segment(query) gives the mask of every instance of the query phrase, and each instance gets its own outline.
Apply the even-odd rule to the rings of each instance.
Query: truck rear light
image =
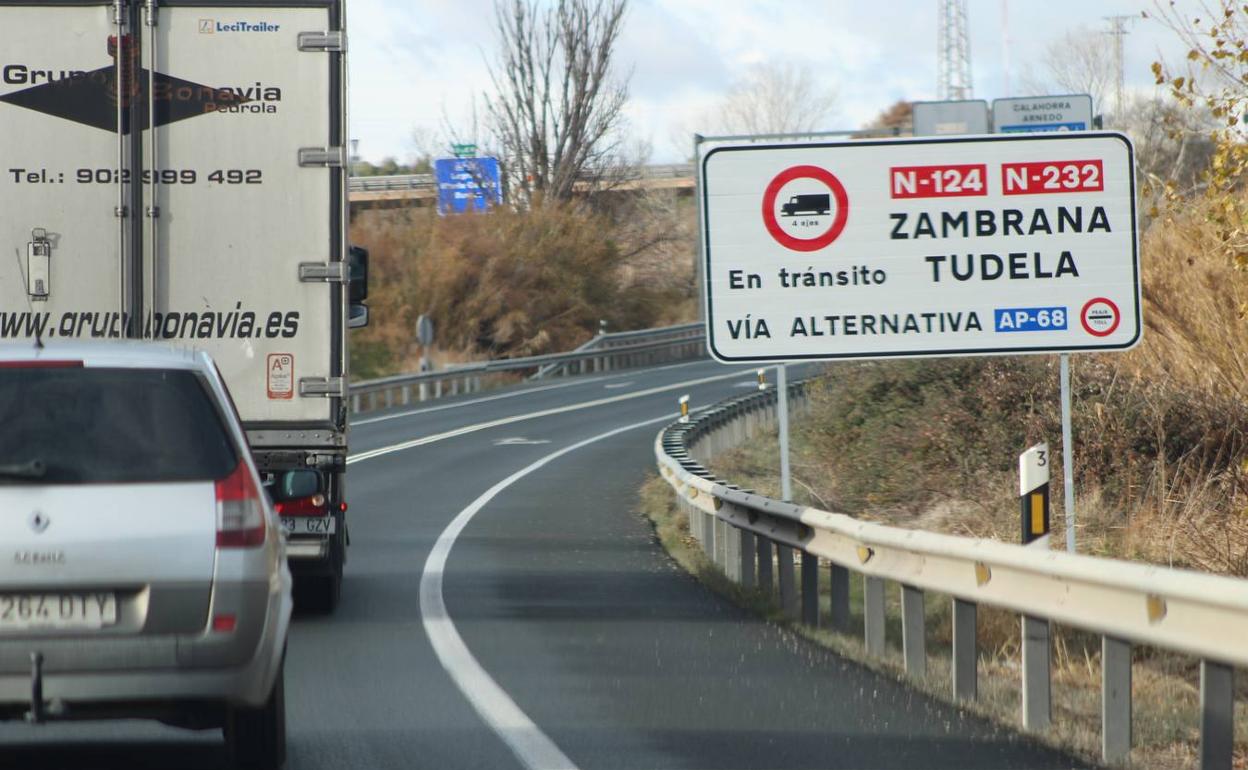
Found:
[[[263,544],[265,540],[265,521],[263,503],[248,467],[241,459],[234,471],[215,483],[217,507],[217,547],[255,547]]]
[[[320,493],[307,497],[277,502],[275,506],[276,512],[281,515],[294,516],[326,516],[327,510],[325,506],[326,500],[324,495]]]

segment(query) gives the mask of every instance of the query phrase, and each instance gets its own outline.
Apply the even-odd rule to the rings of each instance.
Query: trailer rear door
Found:
[[[146,202],[159,210],[145,241],[145,262],[153,268],[152,337],[190,344],[209,350],[218,363],[245,423],[251,424],[329,422],[340,380],[342,284],[330,280],[342,264],[340,153],[336,149],[341,111],[336,46],[325,34],[335,26],[329,6],[313,7],[207,7],[161,2],[155,25],[145,29],[144,61],[156,60],[155,117],[146,149]]]
[[[128,187],[124,183],[126,106],[134,86],[134,69],[120,56],[111,3],[53,6],[45,4],[0,2],[0,341],[28,338],[125,337],[129,271],[123,256],[128,235],[124,214]]]

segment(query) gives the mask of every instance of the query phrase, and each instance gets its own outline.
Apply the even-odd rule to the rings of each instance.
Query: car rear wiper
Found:
[[[0,478],[17,479],[36,479],[43,478],[47,472],[47,467],[43,461],[37,458],[25,463],[4,465],[0,463]]]

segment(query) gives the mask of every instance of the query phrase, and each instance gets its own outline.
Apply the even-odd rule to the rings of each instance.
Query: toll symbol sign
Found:
[[[1087,302],[1083,307],[1081,313],[1082,326],[1087,333],[1097,337],[1107,337],[1117,330],[1121,319],[1118,306],[1110,299],[1099,297]]]
[[[837,177],[827,169],[809,165],[798,165],[786,169],[774,177],[766,188],[762,204],[762,217],[767,230],[779,244],[793,251],[805,252],[816,251],[830,245],[844,230],[848,219],[850,206],[847,192]]]

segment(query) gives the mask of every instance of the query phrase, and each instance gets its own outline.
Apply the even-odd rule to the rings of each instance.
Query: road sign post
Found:
[[[1126,136],[1111,132],[1053,132],[1037,134],[828,142],[735,139],[697,142],[701,269],[708,349],[720,362],[782,363],[796,361],[1013,354],[1063,354],[1065,439],[1069,448],[1068,352],[1125,350],[1137,344],[1142,334],[1133,147]],[[1073,481],[1066,472],[1069,540],[1073,534]]]

